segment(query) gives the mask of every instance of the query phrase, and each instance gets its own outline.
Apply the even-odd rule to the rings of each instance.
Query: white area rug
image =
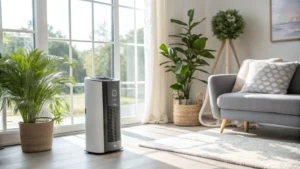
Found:
[[[246,135],[242,133],[237,133],[233,132],[220,134],[218,129],[211,129],[209,130],[203,131],[182,135],[175,137],[171,137],[143,143],[139,145],[143,147],[173,152],[195,156],[212,159],[225,162],[246,166],[258,168],[283,169],[300,169],[300,143],[291,143],[269,140],[256,138],[250,134]]]

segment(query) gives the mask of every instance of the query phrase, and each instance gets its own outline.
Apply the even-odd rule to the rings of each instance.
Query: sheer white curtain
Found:
[[[168,12],[168,0],[145,0],[145,7],[146,5],[145,14],[146,23],[145,28],[145,60],[146,78],[145,109],[142,121],[143,124],[148,123],[166,123],[172,121],[172,90],[168,87],[172,84],[173,78],[172,74],[168,73],[165,73],[164,67],[162,67],[158,64],[166,60],[160,53],[159,46],[163,43],[168,44],[168,27],[169,23]]]

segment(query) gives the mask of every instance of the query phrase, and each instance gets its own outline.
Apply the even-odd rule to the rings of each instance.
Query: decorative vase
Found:
[[[40,152],[50,150],[52,149],[53,135],[53,128],[54,124],[52,120],[48,122],[34,123],[19,123],[21,144],[22,150],[22,151],[26,153]]]

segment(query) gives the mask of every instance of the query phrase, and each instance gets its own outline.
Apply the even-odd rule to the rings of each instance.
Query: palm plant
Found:
[[[170,35],[170,37],[180,38],[182,42],[169,44],[176,47],[167,47],[164,43],[160,47],[162,55],[170,60],[162,63],[159,65],[165,65],[166,72],[174,72],[176,79],[176,83],[170,86],[174,90],[178,92],[179,99],[189,99],[190,90],[194,79],[207,84],[207,81],[194,77],[194,72],[199,71],[208,74],[208,72],[202,68],[205,66],[209,66],[208,62],[203,58],[211,59],[215,59],[212,53],[215,50],[206,49],[206,43],[208,39],[206,37],[202,37],[202,34],[195,34],[191,31],[202,22],[206,19],[205,18],[198,22],[193,22],[194,16],[194,9],[188,11],[188,15],[189,19],[188,23],[175,19],[171,19],[171,22],[176,24],[182,27],[185,31],[185,33],[180,33],[177,35]],[[182,97],[180,97],[180,93],[184,93]],[[178,55],[179,52],[182,55]]]
[[[35,123],[42,113],[43,108],[49,108],[52,115],[53,120],[60,124],[64,115],[69,109],[69,105],[63,98],[58,96],[62,94],[62,90],[60,89],[67,87],[72,80],[62,72],[60,70],[62,65],[67,63],[67,60],[59,57],[46,55],[42,50],[35,49],[27,51],[20,49],[9,55],[0,58],[0,100],[2,104],[1,108],[2,110],[6,103],[8,107],[12,107],[15,113],[20,113],[24,123]]]

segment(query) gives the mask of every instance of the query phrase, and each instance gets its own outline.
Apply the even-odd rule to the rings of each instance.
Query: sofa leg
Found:
[[[220,133],[223,133],[224,128],[226,127],[227,121],[226,119],[223,119],[220,129]]]
[[[244,121],[244,130],[245,132],[249,132],[249,122],[248,121]]]

